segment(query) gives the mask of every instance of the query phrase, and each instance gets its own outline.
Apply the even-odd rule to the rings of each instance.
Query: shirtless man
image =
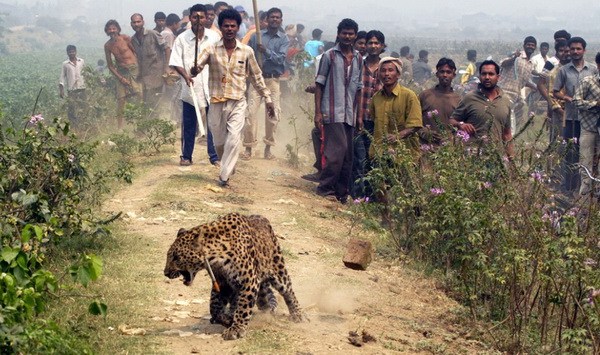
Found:
[[[139,73],[136,55],[130,37],[121,33],[121,28],[116,20],[109,20],[105,26],[105,32],[110,38],[104,45],[106,59],[108,68],[118,81],[117,86],[117,95],[118,105],[117,112],[119,129],[123,127],[123,118],[125,103],[128,98],[134,98],[141,101],[142,95],[142,87],[137,81]],[[115,60],[112,59],[113,55]]]

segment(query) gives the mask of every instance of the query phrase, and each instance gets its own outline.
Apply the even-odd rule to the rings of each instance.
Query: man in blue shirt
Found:
[[[289,45],[289,40],[285,33],[281,30],[282,18],[282,11],[278,8],[272,8],[267,11],[267,21],[268,25],[267,29],[261,31],[261,44],[257,44],[256,34],[252,36],[248,44],[253,48],[259,61],[262,71],[265,83],[271,93],[271,98],[275,107],[275,116],[265,115],[265,135],[262,141],[265,143],[264,158],[269,159],[275,158],[270,149],[275,143],[275,135],[281,112],[280,99],[280,85],[279,78],[284,72],[284,64]],[[261,97],[253,87],[250,87],[248,93],[248,105],[243,144],[246,149],[241,158],[248,161],[252,156],[252,150],[257,144],[257,133],[258,129],[257,112],[261,102]]]

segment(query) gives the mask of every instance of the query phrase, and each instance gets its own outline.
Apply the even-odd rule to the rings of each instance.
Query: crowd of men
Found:
[[[592,171],[599,143],[600,93],[600,52],[595,66],[584,61],[586,41],[561,29],[554,34],[555,56],[548,56],[550,45],[543,41],[536,56],[537,40],[530,35],[523,40],[523,48],[497,63],[489,59],[478,63],[476,50],[466,51],[467,63],[459,71],[453,59],[442,57],[433,71],[428,64],[428,52],[421,49],[415,62],[407,46],[386,56],[385,35],[379,30],[361,31],[355,21],[345,18],[338,24],[336,42],[322,42],[322,29],[313,29],[311,40],[303,40],[301,24],[283,26],[283,11],[276,7],[259,14],[259,30],[241,6],[232,7],[222,1],[211,5],[195,4],[180,16],[158,12],[154,16],[156,28],[147,30],[142,14],[131,15],[132,37],[122,34],[118,21],[108,20],[104,30],[109,39],[105,45],[106,63],[109,71],[117,80],[118,122],[122,128],[124,104],[129,100],[138,100],[155,109],[161,97],[169,97],[182,129],[181,166],[191,165],[197,131],[204,132],[205,120],[209,161],[220,168],[218,183],[228,187],[238,159],[251,160],[257,145],[259,105],[265,104],[264,159],[272,159],[277,126],[281,116],[281,79],[291,71],[289,57],[299,52],[306,52],[305,67],[314,67],[316,81],[305,90],[315,96],[314,128],[312,132],[316,172],[302,177],[317,183],[316,194],[345,204],[349,196],[360,197],[370,193],[362,178],[368,173],[375,156],[394,155],[398,146],[405,145],[417,161],[422,145],[435,146],[449,139],[445,132],[452,132],[473,141],[501,146],[509,160],[514,156],[513,135],[520,131],[527,119],[526,106],[531,110],[541,100],[546,101],[550,143],[562,138],[570,143],[562,165],[562,191],[573,198],[578,186],[580,195],[591,194],[591,180],[584,175],[579,184],[578,162]],[[66,87],[71,102],[78,102],[86,95],[81,70],[84,61],[76,56],[76,47],[68,46],[59,86],[62,98]],[[417,95],[406,83],[426,84],[434,74],[438,83]],[[169,88],[164,79],[178,77],[180,85]],[[454,78],[467,91],[462,95],[455,91]],[[76,120],[74,110],[69,105],[69,119]]]

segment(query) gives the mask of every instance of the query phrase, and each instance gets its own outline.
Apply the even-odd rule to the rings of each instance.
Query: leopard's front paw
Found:
[[[240,326],[234,325],[225,330],[222,335],[223,339],[228,340],[232,340],[239,339],[245,336],[246,332],[245,328]]]

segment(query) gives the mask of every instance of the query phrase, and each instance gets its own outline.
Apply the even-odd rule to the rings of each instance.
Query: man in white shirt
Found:
[[[199,119],[196,115],[192,94],[196,95],[200,111],[206,114],[210,97],[208,86],[209,70],[207,65],[196,77],[192,75],[191,68],[195,66],[195,59],[209,46],[219,41],[219,37],[214,31],[204,28],[203,24],[206,18],[206,9],[204,5],[197,4],[190,8],[190,18],[191,28],[183,32],[175,39],[169,63],[170,67],[177,71],[182,78],[181,83],[181,98],[183,106],[182,121],[182,153],[180,159],[180,166],[191,166],[196,134]],[[212,134],[207,130],[207,144],[210,163],[214,165],[220,165],[212,140]],[[193,93],[190,87],[193,83],[194,88]],[[196,49],[196,38],[198,44]]]
[[[61,98],[65,98],[65,86],[67,90],[68,118],[74,127],[78,125],[82,119],[81,115],[84,107],[86,98],[84,77],[82,72],[85,64],[82,58],[77,57],[77,51],[75,45],[68,45],[66,49],[67,53],[69,59],[63,62],[59,84],[59,94]]]

